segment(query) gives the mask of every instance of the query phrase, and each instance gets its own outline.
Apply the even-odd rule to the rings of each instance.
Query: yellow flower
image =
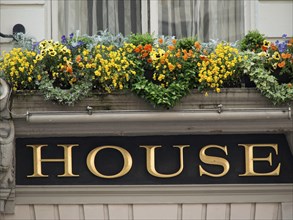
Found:
[[[94,72],[96,76],[101,76],[101,72],[97,70]]]
[[[279,53],[280,52],[275,51],[277,52],[273,52],[275,53],[271,56],[276,60],[280,60],[281,56]]]
[[[19,71],[23,73],[24,71],[24,67],[19,67]]]
[[[89,50],[85,50],[82,52],[84,56],[87,56],[89,54]]]
[[[160,74],[158,78],[159,81],[163,81],[161,80],[165,79],[165,75],[164,74]]]

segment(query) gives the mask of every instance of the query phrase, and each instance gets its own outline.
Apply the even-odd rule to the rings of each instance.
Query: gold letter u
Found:
[[[185,147],[189,147],[189,145],[177,145],[172,147],[178,147],[180,151],[180,167],[178,171],[174,173],[170,174],[163,174],[156,171],[155,164],[155,150],[156,148],[160,148],[162,146],[139,146],[146,149],[146,163],[148,172],[152,175],[156,177],[163,178],[169,178],[177,176],[182,172],[184,167],[183,150]]]

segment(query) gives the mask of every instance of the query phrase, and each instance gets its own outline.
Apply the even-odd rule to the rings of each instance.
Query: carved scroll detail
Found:
[[[14,195],[15,182],[14,167],[15,132],[14,127],[13,120],[11,119],[8,106],[9,106],[9,94],[10,92],[8,84],[2,79],[0,77],[0,213],[4,213],[11,212],[14,201],[13,203],[11,196]]]

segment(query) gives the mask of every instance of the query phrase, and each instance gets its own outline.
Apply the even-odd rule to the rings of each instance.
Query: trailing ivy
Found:
[[[256,84],[256,88],[266,97],[271,100],[274,105],[282,104],[287,102],[291,102],[293,99],[293,88],[292,83],[287,83],[279,84],[279,83],[275,76],[272,75],[271,71],[265,68],[261,58],[257,54],[249,52],[245,52],[243,55],[245,58],[243,62],[243,66],[245,73],[249,75],[250,79]]]
[[[73,84],[72,84],[71,88],[67,89],[61,89],[60,87],[56,87],[52,84],[54,84],[54,80],[50,80],[48,77],[44,76],[39,85],[39,89],[43,95],[45,99],[46,100],[50,100],[59,103],[59,104],[72,105],[79,101],[83,98],[88,97],[92,89],[92,82],[89,80],[85,78]]]

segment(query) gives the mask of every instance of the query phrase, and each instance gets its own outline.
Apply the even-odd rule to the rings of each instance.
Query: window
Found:
[[[230,41],[234,41],[244,36],[244,0],[63,0],[58,2],[59,10],[59,34],[68,34],[80,29],[81,33],[94,34],[99,30],[103,30],[107,29],[113,33],[124,33],[122,34],[153,32],[164,35],[175,35],[177,38],[193,36],[197,35],[201,40],[206,41],[210,39],[218,39]]]

